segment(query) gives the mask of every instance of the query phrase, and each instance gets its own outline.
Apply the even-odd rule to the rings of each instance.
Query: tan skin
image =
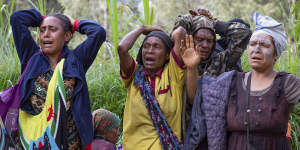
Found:
[[[251,90],[252,91],[257,91],[262,90],[270,86],[272,83],[277,73],[278,72],[275,72],[273,68],[276,61],[278,57],[276,55],[272,37],[266,34],[262,33],[258,34],[255,34],[251,37],[250,42],[248,49],[248,55],[249,63],[252,69]],[[197,72],[194,70],[197,70],[197,67],[196,67],[201,60],[199,61],[193,61],[193,64],[190,65],[195,67],[195,69],[191,68],[190,71],[190,75],[188,74],[189,72],[189,68],[187,71],[187,81],[190,80],[192,81],[188,82],[187,83],[187,93],[191,103],[193,102],[193,99],[195,95],[197,87],[197,83],[195,82],[190,82],[197,80]],[[191,46],[187,46],[185,51],[187,51],[187,49],[193,49],[189,51],[194,50],[193,45]],[[246,85],[246,83],[249,73],[247,73],[244,81]],[[201,54],[201,49],[200,51],[200,56]],[[190,39],[192,38],[191,36]]]
[[[197,85],[197,79],[198,75],[198,71],[197,67],[201,60],[201,53],[200,48],[198,45],[194,46],[194,41],[192,36],[190,35],[186,35],[185,38],[185,43],[182,39],[181,44],[181,48],[183,53],[182,58],[185,65],[187,69],[186,70],[186,87],[189,103],[193,104],[194,97],[196,93]]]
[[[166,48],[160,39],[156,37],[149,37],[145,42],[143,46],[142,54],[142,58],[145,68],[152,74],[153,74],[160,70],[169,58],[171,54],[167,53]],[[131,66],[133,62],[132,59],[133,59],[128,52],[133,46],[138,37],[142,34],[147,34],[151,32],[151,31],[160,30],[161,32],[161,29],[155,27],[147,26],[142,26],[127,34],[121,41],[119,44],[118,48],[118,52],[120,60],[120,67],[123,73],[124,72],[128,76],[131,72]],[[179,45],[175,43],[174,50],[175,54],[179,57],[179,61],[182,61],[180,54],[180,50]],[[177,38],[177,34],[179,34],[179,32],[173,35],[175,36],[173,37]]]
[[[152,36],[154,37],[148,37],[145,41],[143,45],[142,55],[142,59],[144,67],[152,74],[158,72],[161,67],[162,69],[162,67],[169,58],[169,53],[167,53],[166,47],[163,43],[163,42],[160,38],[156,37]]]
[[[119,126],[115,126],[117,127],[114,127],[111,131],[104,135],[104,138],[115,145],[116,145],[117,142],[120,135],[119,128]]]
[[[182,58],[184,63],[187,69],[186,72],[186,84],[187,96],[190,103],[192,104],[196,93],[197,85],[197,81],[198,73],[198,69],[197,67],[200,62],[203,61],[207,60],[211,54],[213,48],[214,42],[214,37],[212,33],[209,29],[199,29],[193,36],[189,35],[186,35],[186,34],[185,30],[181,27],[180,27],[174,31],[179,30],[180,35],[179,33],[178,35],[182,37],[186,37],[184,39],[180,39],[180,38],[175,39],[175,44],[174,49],[176,49],[176,43],[180,40],[179,48],[182,53],[183,51]],[[190,59],[193,58],[195,59]]]
[[[40,41],[40,45],[44,53],[48,56],[50,63],[50,67],[53,71],[54,70],[57,64],[57,59],[62,51],[64,46],[72,37],[72,33],[70,32],[65,32],[61,24],[60,20],[52,16],[45,18],[40,26],[40,33],[39,37]],[[74,20],[70,18],[73,24]]]
[[[181,45],[180,47],[185,54],[183,54],[183,60],[183,61],[187,68],[186,75],[186,86],[187,96],[190,103],[193,104],[194,97],[196,93],[197,87],[197,81],[196,83],[198,76],[198,69],[197,67],[200,62],[203,61],[207,60],[211,54],[213,49],[215,38],[212,32],[208,29],[203,28],[198,30],[192,35],[194,36],[188,35],[187,36],[185,31],[185,36],[181,34],[182,37],[186,37],[183,39],[181,39]],[[196,10],[191,10],[189,11],[192,16],[203,15],[211,19],[216,23],[216,18],[213,18],[212,14],[208,10],[204,9],[194,9]],[[196,59],[189,59],[184,57],[184,56],[188,56],[186,55],[193,55],[192,57]]]
[[[185,36],[186,32],[183,27],[179,27],[172,33],[171,38],[174,42],[174,52],[177,56],[180,62],[184,62],[185,66],[187,69],[187,75],[196,74],[197,79],[197,67],[195,67],[199,64],[200,60],[200,49],[197,45],[195,50],[194,46],[193,37],[191,36]],[[120,43],[118,47],[118,51],[120,60],[120,67],[123,72],[127,75],[129,75],[131,70],[132,57],[130,56],[128,52],[132,47],[134,43],[140,34],[146,34],[150,32],[155,30],[159,30],[158,28],[146,26],[142,26],[132,31],[125,36]],[[148,45],[143,48],[143,63],[146,64],[145,67],[147,69],[152,73],[156,73],[160,69],[161,69],[170,56],[165,52],[160,53],[160,59],[150,59],[149,64],[147,61],[148,56],[152,58],[152,54],[146,54],[150,52],[154,53],[155,49],[147,51]],[[155,47],[155,43],[156,44],[160,43],[158,38],[153,38],[149,37],[144,43],[149,43],[149,48]],[[192,85],[196,82],[191,77],[187,81],[188,85],[192,84]],[[155,56],[158,57],[158,53],[157,52]],[[153,64],[160,64],[156,65],[151,66]],[[161,49],[164,49],[161,45]],[[184,44],[184,40],[186,41]],[[194,99],[190,99],[190,101]],[[188,90],[191,91],[193,90]]]
[[[199,29],[193,36],[194,41],[195,45],[199,46],[200,50],[201,61],[204,61],[208,59],[211,54],[213,48],[214,42],[214,37],[212,33],[209,29]]]
[[[274,43],[272,37],[264,33],[257,33],[259,34],[254,34],[250,39],[248,50],[248,57],[249,63],[252,69],[251,87],[251,91],[257,91],[262,90],[270,86],[272,83],[277,73],[273,68],[277,59]],[[244,80],[245,84],[246,84],[248,76],[249,76],[249,71],[246,75]]]
[[[185,64],[186,72],[186,86],[188,101],[192,104],[193,102],[197,87],[197,82],[198,72],[197,66],[202,60],[206,60],[210,56],[213,46],[214,42],[213,44],[214,37],[209,29],[200,29],[194,34],[195,40],[192,35],[187,35],[187,33],[183,27],[178,27],[177,29],[173,31],[172,35],[172,39],[174,42],[174,50],[175,50],[179,51],[182,58],[181,58],[184,64]]]

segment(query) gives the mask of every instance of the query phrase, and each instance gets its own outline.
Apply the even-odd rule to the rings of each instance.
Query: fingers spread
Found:
[[[184,41],[185,40],[181,40],[180,49],[180,54],[182,57],[186,48]]]
[[[190,40],[188,35],[185,35],[185,44],[187,45],[184,45],[188,48],[190,48],[190,44],[189,40]]]
[[[198,45],[196,45],[196,51],[195,49],[196,53],[196,54],[200,55],[200,49]]]
[[[189,35],[189,42],[190,48],[194,48],[194,43],[192,35]]]

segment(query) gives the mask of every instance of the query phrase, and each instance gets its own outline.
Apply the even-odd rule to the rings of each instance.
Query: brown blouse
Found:
[[[252,150],[289,150],[290,146],[285,136],[287,130],[287,126],[290,114],[295,103],[300,100],[300,94],[290,94],[291,92],[286,90],[286,82],[290,82],[291,77],[286,73],[278,73],[271,86],[261,91],[251,91],[250,96],[250,110],[247,109],[246,90],[243,80],[246,73],[237,73],[236,77],[233,80],[231,88],[230,96],[228,100],[227,115],[228,146],[228,150],[246,150],[247,141],[246,134],[248,126],[250,133],[249,142]],[[294,100],[290,99],[287,95],[294,95]],[[300,87],[289,90],[300,91]],[[246,121],[247,112],[249,115],[249,122]],[[294,77],[298,83],[299,82],[298,78]]]

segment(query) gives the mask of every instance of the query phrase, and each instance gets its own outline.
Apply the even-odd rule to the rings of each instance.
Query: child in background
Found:
[[[118,116],[115,114],[107,110],[103,109],[98,109],[94,111],[92,115],[93,117],[94,135],[94,139],[92,143],[92,150],[113,150],[117,149],[115,147],[117,142],[120,135],[119,128],[120,124],[120,120]]]

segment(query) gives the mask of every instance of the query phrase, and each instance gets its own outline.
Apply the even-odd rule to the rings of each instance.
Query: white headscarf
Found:
[[[252,36],[258,33],[262,33],[262,32],[271,36],[272,37],[273,37],[277,55],[279,57],[284,49],[285,51],[287,41],[286,40],[286,35],[285,31],[284,26],[283,24],[278,22],[272,18],[268,16],[262,16],[258,13],[255,10],[252,15],[252,18],[254,22],[256,25],[256,27],[252,35]]]

